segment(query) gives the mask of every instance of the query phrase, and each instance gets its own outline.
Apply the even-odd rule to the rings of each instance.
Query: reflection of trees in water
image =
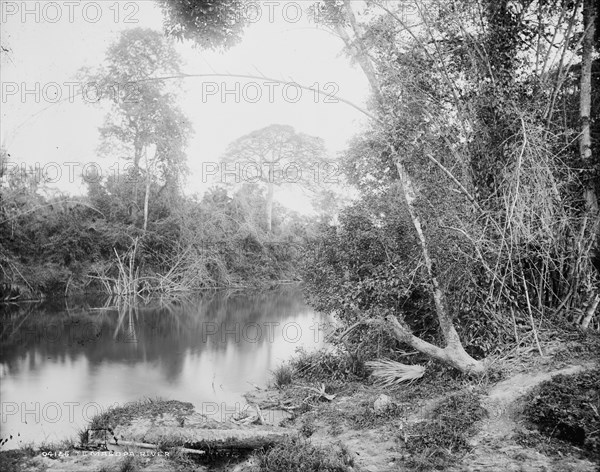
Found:
[[[249,292],[221,291],[203,294],[193,297],[155,299],[147,302],[131,299],[106,300],[102,302],[86,300],[69,300],[66,304],[21,304],[9,306],[0,315],[0,360],[10,370],[20,360],[29,359],[35,368],[36,359],[50,357],[64,361],[73,360],[84,354],[93,369],[103,361],[160,361],[160,365],[173,376],[180,370],[184,351],[223,350],[232,343],[239,343],[238,349],[255,349],[257,345],[270,341],[265,328],[271,323],[283,323],[308,310],[297,287],[282,287],[276,290]]]

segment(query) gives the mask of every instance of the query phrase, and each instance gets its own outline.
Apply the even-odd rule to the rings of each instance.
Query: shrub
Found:
[[[349,452],[343,447],[328,446],[324,447],[317,447],[307,440],[302,438],[292,438],[277,445],[268,451],[255,453],[257,464],[253,471],[256,472],[350,472],[353,465],[353,459]]]
[[[293,371],[292,367],[288,364],[282,364],[273,372],[275,384],[278,388],[282,388],[291,384],[293,379]]]
[[[339,351],[334,352],[326,350],[320,350],[309,353],[303,350],[299,350],[296,356],[292,359],[290,364],[293,371],[296,376],[303,379],[313,381],[329,381],[359,379],[364,379],[368,377],[370,372],[366,368],[362,359],[356,355],[350,354]]]
[[[539,385],[527,398],[527,404],[524,410],[524,415],[531,423],[535,424],[541,433],[549,437],[553,437],[583,448],[594,455],[600,455],[600,368],[573,375],[559,375]]]

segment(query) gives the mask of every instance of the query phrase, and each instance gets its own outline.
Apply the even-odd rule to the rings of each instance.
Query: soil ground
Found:
[[[547,357],[541,357],[534,352],[516,352],[513,358],[500,361],[505,378],[497,382],[465,379],[458,383],[430,388],[416,383],[390,391],[369,383],[350,382],[339,386],[330,402],[306,385],[293,385],[284,389],[255,390],[247,395],[248,403],[260,405],[264,419],[274,419],[291,433],[308,437],[316,445],[340,443],[354,456],[353,470],[375,472],[412,471],[406,446],[411,439],[409,427],[424,420],[437,405],[451,394],[462,391],[471,391],[481,395],[481,403],[488,416],[474,425],[475,434],[469,440],[470,451],[460,457],[445,471],[484,471],[535,472],[539,471],[590,472],[600,470],[598,465],[587,459],[574,447],[567,447],[554,451],[535,442],[522,441],[530,432],[522,419],[523,397],[537,385],[559,374],[573,374],[598,365],[591,354],[578,358],[563,355],[569,346],[545,347]],[[191,460],[182,454],[152,455],[152,451],[126,447],[119,449],[121,456],[78,452],[71,446],[61,446],[70,451],[69,457],[53,457],[28,449],[0,453],[0,471],[25,471],[118,472],[239,471],[253,470],[253,462],[244,456],[226,456],[210,464]],[[150,415],[139,412],[139,416],[130,418],[116,429],[116,434],[140,441],[164,427],[182,429],[181,437],[194,432],[194,428],[240,428],[235,424],[220,425],[207,423],[199,414],[185,410],[161,412],[159,407]],[[375,412],[374,401],[383,393],[387,394],[395,407],[382,414]],[[262,426],[244,426],[248,430],[266,428]],[[133,457],[122,456],[128,452],[137,452]],[[62,451],[60,445],[54,451]],[[308,404],[310,408],[299,407]]]

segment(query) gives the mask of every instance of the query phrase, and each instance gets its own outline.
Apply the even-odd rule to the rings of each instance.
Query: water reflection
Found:
[[[153,300],[147,303],[127,300],[109,300],[99,304],[88,301],[75,302],[65,305],[38,305],[3,307],[0,339],[0,367],[2,416],[0,426],[0,438],[13,437],[4,447],[13,447],[33,441],[55,441],[73,435],[97,412],[114,404],[122,404],[144,397],[160,397],[191,402],[201,411],[219,416],[244,403],[241,395],[256,385],[266,385],[271,370],[291,356],[296,348],[318,346],[322,344],[321,320],[304,302],[298,288],[288,287],[279,290],[253,293],[220,292],[193,298],[174,300]]]

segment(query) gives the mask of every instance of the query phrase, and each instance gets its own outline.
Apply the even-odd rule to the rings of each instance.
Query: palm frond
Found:
[[[420,378],[424,375],[426,368],[420,365],[408,365],[387,359],[382,359],[378,360],[365,362],[366,366],[372,369],[373,371],[372,375],[384,386],[389,387],[396,386],[401,383],[407,381],[411,382]]]

